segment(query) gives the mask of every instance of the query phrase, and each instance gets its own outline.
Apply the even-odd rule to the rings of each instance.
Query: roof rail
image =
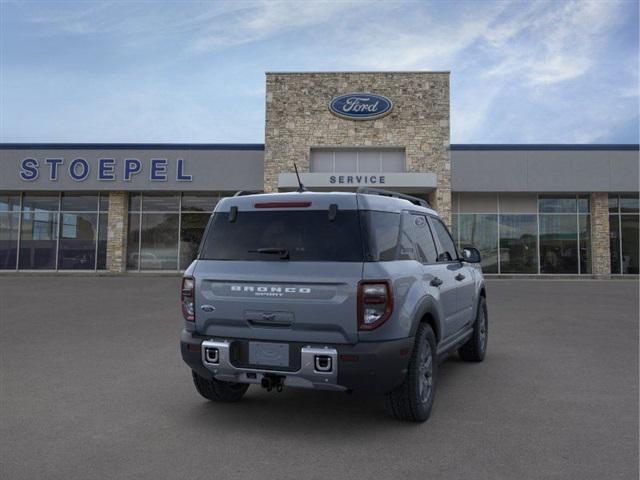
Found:
[[[422,206],[426,208],[431,208],[429,204],[426,200],[409,195],[377,188],[365,187],[359,187],[356,193],[364,194],[368,194],[384,196],[406,200],[416,205]]]
[[[262,191],[256,190],[239,190],[232,196],[235,197],[244,196],[263,193]]]

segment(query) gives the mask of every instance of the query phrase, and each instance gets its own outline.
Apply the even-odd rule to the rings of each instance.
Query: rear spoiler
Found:
[[[426,200],[418,198],[413,196],[391,191],[382,189],[367,187],[361,187],[357,189],[357,193],[363,194],[367,194],[383,196],[407,200],[413,204],[427,208],[431,208],[429,204]]]

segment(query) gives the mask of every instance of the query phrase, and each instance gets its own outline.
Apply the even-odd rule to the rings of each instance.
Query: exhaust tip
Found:
[[[205,359],[207,363],[218,364],[219,362],[219,350],[216,348],[206,348],[205,351]]]
[[[314,369],[318,372],[328,373],[332,371],[332,357],[328,355],[314,355]]]

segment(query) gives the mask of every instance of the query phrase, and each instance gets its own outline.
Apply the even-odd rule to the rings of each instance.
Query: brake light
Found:
[[[181,292],[181,307],[183,316],[186,321],[195,321],[195,308],[194,297],[195,281],[193,277],[183,277],[182,281]]]
[[[266,208],[303,208],[310,207],[312,203],[308,201],[295,201],[290,202],[269,202],[255,203],[253,207],[257,209]]]
[[[361,281],[358,286],[358,326],[359,330],[373,330],[383,324],[391,315],[393,308],[393,300],[391,282],[388,280],[369,280],[365,281]]]

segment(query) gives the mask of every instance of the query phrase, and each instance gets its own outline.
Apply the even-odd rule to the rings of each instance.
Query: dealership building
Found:
[[[482,251],[484,272],[494,274],[613,276],[639,273],[639,145],[520,145],[450,144],[449,72],[294,72],[266,74],[265,144],[0,144],[0,272],[40,271],[153,272],[184,270],[194,257],[209,216],[219,199],[239,191],[290,191],[296,189],[295,162],[307,189],[322,191],[352,191],[364,186],[398,191],[426,199],[445,219],[459,245],[474,245]]]

